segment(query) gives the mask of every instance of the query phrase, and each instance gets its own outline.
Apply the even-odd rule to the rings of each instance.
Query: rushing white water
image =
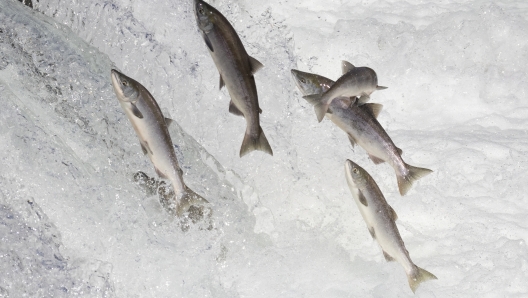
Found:
[[[372,240],[351,196],[344,177],[344,161],[349,157],[372,174],[399,216],[398,227],[414,262],[439,277],[420,286],[415,297],[477,297],[524,296],[528,294],[528,200],[525,174],[528,163],[528,107],[525,102],[528,85],[528,6],[522,1],[445,1],[434,3],[419,1],[209,1],[233,23],[250,54],[266,66],[255,75],[262,113],[260,121],[274,151],[274,157],[258,152],[238,158],[246,121],[228,113],[229,94],[218,90],[218,73],[195,24],[191,1],[166,1],[101,0],[85,1],[39,0],[34,11],[13,0],[0,0],[0,186],[0,297],[412,297],[402,266],[396,263],[386,263],[376,242]],[[318,123],[312,108],[301,96],[290,77],[292,67],[338,79],[342,59],[377,71],[380,85],[390,87],[372,94],[372,101],[385,105],[379,119],[409,164],[433,169],[434,173],[420,180],[404,198],[398,194],[394,172],[388,165],[374,165],[361,148],[352,149],[345,134],[328,120]],[[188,185],[212,203],[211,230],[205,222],[185,230],[162,209],[156,196],[148,193],[131,178],[138,170],[156,176],[114,95],[108,74],[113,66],[139,81],[153,93],[164,113],[177,123],[169,129]]]

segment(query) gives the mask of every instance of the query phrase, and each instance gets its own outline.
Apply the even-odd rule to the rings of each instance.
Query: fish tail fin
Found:
[[[255,150],[262,151],[269,154],[273,156],[273,153],[270,145],[261,127],[259,127],[259,134],[255,136],[247,131],[246,132],[240,151],[240,158],[247,154]]]
[[[176,207],[176,213],[178,217],[181,217],[184,213],[188,211],[191,206],[197,205],[201,206],[202,205],[208,204],[209,202],[201,196],[196,193],[192,190],[190,188],[186,187],[186,189],[185,193],[181,198]]]
[[[400,194],[403,196],[409,191],[415,181],[433,172],[433,171],[429,169],[416,167],[406,164],[405,165],[407,171],[407,175],[401,175],[397,174],[397,180]]]
[[[414,266],[414,268],[410,274],[408,274],[408,279],[409,285],[414,294],[421,283],[430,280],[437,279],[437,277],[433,274],[424,269],[421,268],[417,266]]]
[[[313,94],[311,95],[307,95],[302,97],[306,100],[306,101],[312,105],[318,105],[316,104],[320,103],[321,98],[321,94]]]

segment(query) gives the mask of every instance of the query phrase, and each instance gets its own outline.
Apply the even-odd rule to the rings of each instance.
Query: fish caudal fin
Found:
[[[199,205],[204,205],[210,203],[205,199],[197,194],[192,190],[190,188],[186,187],[186,193],[182,196],[177,204],[176,209],[176,213],[178,217],[181,217],[184,213],[188,211],[191,206],[196,205],[201,206]]]
[[[407,173],[408,174],[404,176],[397,174],[397,180],[400,194],[403,196],[404,195],[409,191],[415,181],[433,172],[433,171],[429,169],[416,167],[406,164]]]
[[[421,283],[429,280],[436,279],[437,279],[437,277],[431,273],[417,266],[414,266],[414,268],[410,275],[409,273],[408,275],[408,279],[409,285],[414,294]]]
[[[264,133],[260,127],[260,133],[256,136],[251,134],[246,131],[242,145],[240,151],[240,158],[247,154],[253,151],[257,150],[262,151],[269,154],[273,156],[273,153],[270,145]]]

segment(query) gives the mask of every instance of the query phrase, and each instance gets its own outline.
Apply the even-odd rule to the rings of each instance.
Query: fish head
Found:
[[[219,12],[215,8],[203,1],[199,0],[194,0],[194,6],[195,16],[197,24],[200,30],[205,33],[209,33],[213,29],[216,18],[216,16]]]
[[[364,189],[370,176],[369,175],[364,169],[352,161],[348,159],[345,163],[345,173],[347,181],[348,185],[349,183],[350,188],[360,189]]]
[[[304,72],[298,70],[292,69],[291,72],[292,76],[294,79],[297,86],[303,95],[321,94],[325,92],[333,85],[333,81],[325,77],[315,74]]]
[[[139,96],[139,92],[138,83],[134,80],[114,69],[111,69],[111,76],[113,88],[116,94],[119,101],[126,102],[135,102]]]

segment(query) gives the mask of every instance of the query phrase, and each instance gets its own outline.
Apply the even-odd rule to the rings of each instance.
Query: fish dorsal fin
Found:
[[[383,107],[383,105],[375,103],[368,103],[360,106],[360,108],[361,108],[367,112],[375,118],[377,118]]]
[[[214,52],[214,50],[211,42],[207,35],[203,32],[202,31],[202,35],[205,42],[207,46],[211,52]]]
[[[395,259],[387,253],[384,251],[383,250],[383,254],[386,261],[389,262],[395,261]]]
[[[377,85],[376,90],[383,90],[388,88],[389,87],[382,86],[378,86]]]
[[[377,157],[370,154],[369,153],[369,157],[374,163],[375,165],[380,164],[386,162],[382,159]]]
[[[141,112],[134,103],[130,103],[131,105],[131,110],[134,115],[135,116],[140,119],[143,119],[143,116]]]
[[[220,73],[219,86],[219,90],[220,90],[225,86],[225,82],[224,82],[221,74]]]
[[[361,203],[365,206],[366,206],[367,208],[368,204],[366,197],[364,195],[360,190],[358,193],[358,198]]]
[[[402,149],[398,148],[396,148],[396,150],[399,154],[401,156],[403,154]]]
[[[264,67],[262,63],[261,63],[253,57],[249,56],[249,60],[251,69],[251,73],[254,74],[260,69]]]
[[[369,232],[373,239],[377,239],[376,238],[374,227],[370,227],[370,225],[368,228]]]
[[[171,127],[169,126],[174,122],[173,120],[169,118],[165,118],[165,122],[167,127]]]
[[[229,104],[229,112],[235,115],[244,117],[243,113],[236,107],[232,100],[231,100]]]
[[[389,205],[389,209],[390,215],[392,220],[395,221],[399,218],[398,217],[394,209]]]
[[[352,146],[353,147],[355,146],[357,142],[356,141],[353,136],[347,133],[347,135]]]
[[[345,74],[349,72],[350,71],[355,68],[355,66],[349,62],[344,60],[342,62],[342,73]]]

